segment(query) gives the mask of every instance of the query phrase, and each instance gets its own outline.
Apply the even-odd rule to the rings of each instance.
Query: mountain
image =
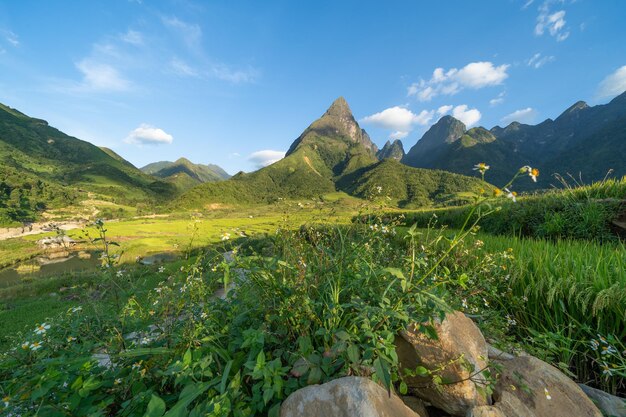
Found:
[[[171,185],[148,176],[111,151],[101,149],[89,143],[70,136],[52,127],[44,120],[33,118],[0,103],[0,223],[36,218],[37,211],[50,207],[66,206],[92,196],[101,199],[129,204],[167,198],[175,191]]]
[[[394,140],[393,142],[387,141],[382,149],[377,152],[377,156],[379,160],[392,159],[398,161],[402,160],[404,158],[405,154],[404,148],[402,142],[399,140]]]
[[[528,125],[514,122],[505,127],[496,126],[489,130],[480,127],[467,130],[461,122],[449,116],[444,116],[426,132],[423,136],[409,151],[401,162],[413,167],[434,168],[470,175],[475,174],[472,167],[479,162],[484,162],[491,166],[485,178],[496,184],[504,184],[513,176],[519,167],[526,165],[537,167],[541,173],[537,185],[522,180],[518,184],[519,189],[547,188],[551,185],[559,185],[553,174],[581,176],[585,183],[603,179],[611,169],[614,176],[620,177],[626,174],[626,160],[623,156],[626,151],[626,91],[605,105],[590,106],[581,101],[573,104],[554,120],[548,119],[537,125]]]
[[[166,161],[162,161],[149,164],[141,168],[143,172],[166,181],[175,185],[181,190],[186,190],[201,183],[219,181],[230,178],[230,175],[224,171],[221,167],[211,164],[207,165],[195,164],[185,158],[180,158],[174,162]]]
[[[413,205],[433,204],[435,197],[449,196],[455,193],[477,187],[481,181],[452,174],[438,178],[445,182],[450,179],[450,187],[440,183],[440,192],[424,188],[422,184],[432,182],[425,179],[430,173],[426,170],[417,170],[402,165],[392,160],[379,162],[376,154],[378,150],[367,134],[356,122],[345,99],[341,97],[334,101],[327,111],[315,121],[294,141],[283,159],[269,166],[251,173],[238,173],[229,180],[216,183],[206,183],[192,189],[178,198],[174,204],[180,207],[201,207],[213,203],[246,204],[276,201],[275,199],[314,198],[339,190],[364,198],[371,189],[381,186],[393,194],[393,198],[405,206]],[[384,182],[376,182],[376,177],[385,174]]]

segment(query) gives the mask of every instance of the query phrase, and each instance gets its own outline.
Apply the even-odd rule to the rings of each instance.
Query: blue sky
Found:
[[[184,156],[198,163],[217,163],[231,173],[252,170],[276,158],[340,95],[347,99],[355,116],[380,147],[390,138],[402,138],[407,151],[442,114],[453,114],[469,125],[504,125],[515,119],[530,124],[555,117],[579,99],[592,104],[604,103],[626,88],[626,4],[621,0],[575,0],[407,1],[271,1],[109,0],[45,2],[28,0],[0,2],[0,102],[42,119],[69,134],[113,149],[137,166]]]

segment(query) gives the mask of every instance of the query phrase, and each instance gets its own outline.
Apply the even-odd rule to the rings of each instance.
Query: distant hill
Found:
[[[311,198],[339,190],[364,198],[375,184],[386,187],[402,205],[433,205],[437,199],[444,200],[446,194],[449,198],[455,193],[475,188],[480,184],[478,180],[451,174],[434,176],[445,182],[451,180],[451,184],[440,184],[441,192],[430,188],[423,188],[421,184],[431,183],[427,170],[415,170],[393,161],[379,162],[376,154],[378,150],[367,134],[356,122],[345,99],[339,97],[319,119],[315,121],[294,141],[283,159],[269,166],[251,173],[239,173],[227,181],[203,184],[190,190],[178,198],[175,203],[180,207],[201,207],[214,202],[231,203],[253,203],[270,202],[280,198]],[[378,175],[384,177],[384,184],[375,181]],[[393,180],[394,174],[399,180]],[[394,183],[393,187],[385,185]]]
[[[434,168],[470,175],[475,174],[472,167],[479,162],[484,162],[491,166],[486,178],[495,184],[503,184],[511,178],[519,167],[529,165],[539,168],[541,172],[538,183],[519,182],[518,189],[545,188],[560,184],[554,179],[553,174],[581,176],[585,183],[601,180],[612,170],[612,176],[619,178],[626,175],[626,99],[626,92],[606,104],[591,107],[579,100],[554,120],[548,119],[538,125],[527,125],[514,122],[503,128],[498,125],[490,130],[480,127],[467,130],[464,124],[450,116],[444,116],[422,136],[401,161],[413,167]]]
[[[171,185],[144,174],[112,151],[101,149],[89,143],[67,135],[52,127],[44,120],[33,118],[0,103],[0,223],[8,223],[12,221],[34,219],[38,211],[50,207],[66,206],[87,197],[89,192],[103,199],[130,204],[140,202],[154,201],[171,197],[176,190]]]
[[[149,164],[141,168],[143,172],[166,181],[175,185],[181,190],[186,190],[202,183],[220,181],[232,177],[219,166],[212,164],[207,165],[195,164],[185,158],[180,158],[174,162],[166,161],[162,161]]]
[[[393,142],[387,141],[382,149],[377,152],[377,156],[379,160],[390,159],[397,160],[395,161],[400,161],[404,158],[405,154],[404,148],[402,142],[399,140],[394,140]]]

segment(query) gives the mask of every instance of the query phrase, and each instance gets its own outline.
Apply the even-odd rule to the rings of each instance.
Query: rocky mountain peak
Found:
[[[360,144],[374,155],[378,150],[376,146],[371,140],[369,136],[359,125],[355,119],[347,102],[343,97],[338,97],[331,105],[323,115],[309,126],[291,146],[287,154],[288,155],[295,151],[300,144],[312,140],[316,137],[328,137]]]
[[[388,140],[382,149],[378,151],[377,156],[380,160],[387,159],[393,159],[399,161],[404,157],[405,153],[402,142],[399,140],[394,140],[392,143]]]

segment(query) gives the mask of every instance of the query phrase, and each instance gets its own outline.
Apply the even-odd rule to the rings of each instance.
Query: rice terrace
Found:
[[[363,416],[440,417],[626,417],[626,53],[626,8],[618,1],[528,0],[461,2],[230,2],[186,0],[117,0],[106,2],[6,2],[0,9],[0,416],[83,416],[174,417],[227,416],[334,417]]]

